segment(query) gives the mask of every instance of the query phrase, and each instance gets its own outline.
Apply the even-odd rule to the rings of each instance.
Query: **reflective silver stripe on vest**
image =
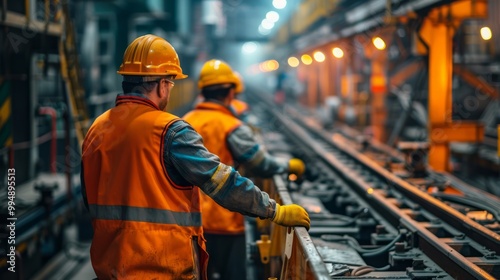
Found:
[[[93,219],[112,220],[132,221],[165,224],[173,224],[181,226],[190,226],[197,227],[201,226],[201,214],[198,212],[175,212],[168,210],[127,206],[118,206],[102,205],[90,204],[89,207],[90,214]]]

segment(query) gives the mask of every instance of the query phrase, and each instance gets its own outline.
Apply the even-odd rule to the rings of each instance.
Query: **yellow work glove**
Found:
[[[286,226],[302,226],[309,230],[310,226],[310,219],[308,214],[305,209],[300,206],[295,204],[287,205],[282,205],[276,204],[275,215],[272,221],[279,225]]]
[[[289,160],[289,174],[294,174],[298,176],[299,177],[301,177],[305,171],[305,165],[303,161],[297,158],[293,158]]]

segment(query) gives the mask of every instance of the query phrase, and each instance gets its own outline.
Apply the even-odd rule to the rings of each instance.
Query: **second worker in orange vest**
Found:
[[[201,70],[198,85],[205,100],[197,105],[194,109],[183,117],[202,137],[205,145],[209,151],[219,156],[222,163],[232,166],[242,164],[245,169],[262,177],[269,177],[275,174],[292,173],[300,176],[306,170],[302,161],[298,159],[292,159],[288,162],[282,162],[266,153],[254,138],[252,130],[235,116],[230,109],[231,102],[234,98],[235,90],[238,80],[230,66],[221,60],[210,60],[204,64]],[[209,279],[245,279],[246,254],[245,249],[244,218],[241,214],[227,210],[216,203],[209,197],[202,195],[202,222],[207,242],[207,251],[211,257],[208,268]]]

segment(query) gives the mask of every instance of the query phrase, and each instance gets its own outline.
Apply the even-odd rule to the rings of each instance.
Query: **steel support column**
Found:
[[[387,94],[387,66],[388,62],[387,55],[387,48],[383,50],[379,50],[370,42],[365,42],[365,50],[364,48],[365,55],[371,62],[371,73],[369,83],[370,101],[370,124],[373,135],[374,138],[382,142],[386,141],[386,135],[385,126],[387,115],[387,110],[385,105],[385,101]],[[391,36],[384,36],[383,39],[388,44]],[[388,34],[392,34],[393,31],[389,31]],[[390,30],[394,30],[394,28],[390,28]]]
[[[446,23],[436,23],[433,27],[430,44],[429,57],[429,92],[428,97],[429,123],[431,143],[429,154],[429,164],[435,169],[441,171],[445,171],[449,170],[449,158],[450,152],[449,143],[443,139],[435,138],[433,134],[440,134],[440,130],[435,128],[440,126],[444,126],[451,123],[452,109],[452,48],[452,40],[454,32],[453,27]]]
[[[452,141],[460,141],[469,142],[480,141],[485,136],[482,132],[483,127],[477,123],[475,129],[476,133],[472,135],[466,133],[471,130],[470,125],[461,125],[453,124],[452,119],[452,84],[453,62],[452,58],[453,52],[453,38],[454,32],[458,27],[463,19],[470,18],[480,18],[486,16],[487,0],[470,0],[457,2],[449,5],[444,5],[431,10],[425,20],[420,32],[421,36],[426,42],[429,47],[429,90],[428,99],[429,121],[429,140],[431,144],[429,154],[429,165],[434,169],[438,171],[450,171],[449,159],[450,153],[449,143]],[[460,139],[454,139],[455,135],[461,135]]]

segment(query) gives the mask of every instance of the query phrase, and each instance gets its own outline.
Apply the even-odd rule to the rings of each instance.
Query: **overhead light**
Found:
[[[267,69],[268,67],[269,71],[273,71],[278,69],[279,68],[279,64],[278,61],[274,60],[269,60],[265,63],[267,64]]]
[[[266,15],[266,19],[267,19],[275,23],[276,22],[279,20],[279,14],[275,11],[269,11]]]
[[[480,29],[480,33],[483,40],[490,40],[492,37],[492,32],[490,28],[488,27],[483,27]]]
[[[273,6],[277,9],[282,9],[286,7],[287,3],[287,1],[285,0],[273,0],[272,5],[273,3]]]
[[[379,50],[384,50],[386,47],[386,45],[383,39],[379,37],[374,37],[372,40],[373,43],[375,47]]]
[[[247,42],[243,44],[242,48],[242,52],[245,54],[249,54],[253,53],[257,50],[258,46],[257,43],[253,42]]]
[[[268,72],[277,70],[279,68],[279,64],[278,61],[274,60],[266,60],[266,61],[259,63],[259,65],[258,67],[261,72]]]
[[[266,18],[267,19],[265,19],[261,22],[261,26],[266,29],[272,29],[274,26],[274,22]]]
[[[288,63],[290,67],[297,67],[300,63],[298,59],[299,58],[293,57],[289,57],[288,59]]]
[[[303,64],[304,63],[306,65],[310,65],[313,61],[311,56],[307,54],[305,54],[301,56],[301,60]]]
[[[318,62],[323,62],[325,59],[325,54],[324,56],[323,52],[319,51],[316,51],[313,55],[314,59]]]
[[[270,34],[271,30],[269,29],[264,28],[261,24],[258,29],[259,33],[262,35],[266,35]]]
[[[332,49],[332,53],[334,57],[338,58],[342,58],[344,55],[344,53],[342,49],[337,47],[335,47]]]

